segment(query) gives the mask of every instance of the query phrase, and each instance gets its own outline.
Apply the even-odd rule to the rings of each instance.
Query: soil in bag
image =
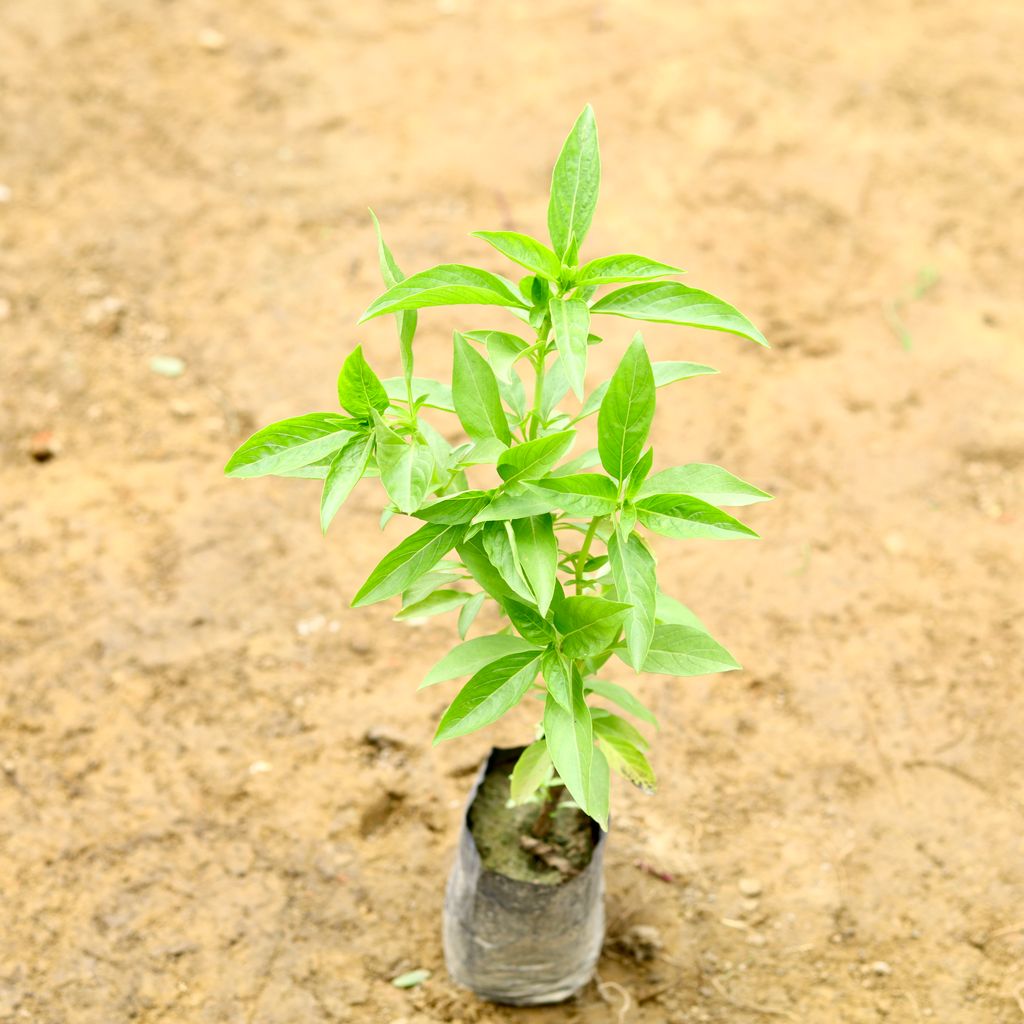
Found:
[[[512,879],[537,884],[556,885],[577,874],[591,862],[594,846],[594,829],[592,821],[564,794],[545,826],[535,827],[543,809],[539,801],[509,808],[510,778],[515,761],[492,763],[481,784],[469,810],[468,823],[484,868]]]

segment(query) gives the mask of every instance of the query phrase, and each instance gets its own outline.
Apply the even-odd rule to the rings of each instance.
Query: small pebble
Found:
[[[259,760],[250,764],[248,768],[249,774],[254,775],[267,773],[272,770],[272,766],[266,761]]]
[[[183,400],[176,400],[171,402],[169,407],[172,415],[180,419],[187,419],[193,417],[195,410],[191,404]]]
[[[297,621],[295,626],[297,634],[303,637],[311,635],[322,630],[327,623],[326,617],[320,613],[309,618]]]
[[[348,644],[349,649],[355,654],[364,657],[372,654],[374,647],[373,642],[367,638],[362,636],[357,635],[349,637]]]
[[[742,877],[738,883],[738,889],[743,896],[750,898],[758,897],[762,892],[763,887],[761,881],[754,877]]]
[[[885,961],[880,960],[874,962],[870,965],[871,971],[878,976],[886,976],[891,975],[892,971],[891,965]]]
[[[348,859],[341,850],[331,843],[327,843],[320,849],[314,860],[314,867],[324,881],[339,881],[343,874],[344,869],[348,864]]]
[[[386,724],[377,724],[368,728],[363,736],[363,742],[379,750],[388,748],[403,749],[411,745],[407,737],[403,736]]]
[[[226,45],[226,38],[220,31],[208,26],[200,30],[197,36],[197,41],[200,47],[210,53],[217,53],[223,51]]]
[[[177,357],[159,355],[152,358],[150,362],[150,367],[151,371],[159,375],[169,378],[176,378],[182,376],[186,368],[184,361]]]
[[[55,457],[59,450],[60,446],[52,430],[42,430],[33,435],[30,440],[28,449],[31,456],[37,463],[44,463]]]
[[[664,947],[664,942],[658,929],[650,925],[637,924],[632,926],[623,933],[616,944],[623,952],[639,962],[644,962],[654,959]]]
[[[85,327],[109,335],[115,333],[119,330],[124,311],[124,302],[115,296],[107,296],[91,302],[87,305],[82,317],[82,322]]]
[[[902,534],[897,532],[893,532],[886,535],[883,540],[883,545],[887,553],[895,557],[906,553],[906,542]]]

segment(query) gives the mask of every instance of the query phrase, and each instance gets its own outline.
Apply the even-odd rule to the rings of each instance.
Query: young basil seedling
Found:
[[[461,736],[493,723],[532,692],[544,701],[536,741],[525,749],[511,776],[511,799],[524,803],[560,783],[600,826],[607,828],[610,768],[646,791],[656,785],[642,734],[616,711],[656,726],[654,715],[627,689],[598,676],[613,655],[638,672],[689,676],[733,670],[740,666],[688,609],[659,589],[649,534],[681,539],[755,537],[756,533],[720,508],[768,500],[770,495],[714,465],[691,464],[655,471],[648,441],[659,387],[717,371],[695,362],[652,362],[640,334],[633,336],[610,380],[586,393],[586,372],[594,318],[606,315],[727,332],[766,346],[764,336],[737,309],[712,295],[670,279],[682,272],[672,265],[634,254],[607,255],[581,263],[579,256],[596,207],[601,176],[595,115],[588,105],[571,130],[553,170],[548,217],[551,246],[517,231],[478,231],[479,237],[527,273],[518,283],[476,267],[448,263],[404,277],[374,220],[384,290],[359,320],[395,315],[404,376],[381,381],[358,346],[345,361],[337,383],[341,412],[313,413],[272,424],[246,441],[226,464],[227,475],[310,477],[324,480],[319,514],[324,532],[360,478],[378,475],[387,501],[383,516],[409,515],[422,524],[384,557],[355,595],[354,607],[402,596],[401,620],[457,611],[460,642],[428,673],[423,686],[469,676],[440,721],[435,741]],[[514,321],[512,330],[480,328],[454,334],[452,383],[414,376],[414,340],[419,309],[450,305],[496,307]],[[467,640],[477,615],[488,601],[496,606],[505,627]],[[597,449],[572,455],[578,424],[597,413]],[[497,483],[474,487],[469,479],[483,463],[494,467]],[[446,437],[430,421],[438,412],[456,416]],[[466,440],[450,441],[460,426]]]

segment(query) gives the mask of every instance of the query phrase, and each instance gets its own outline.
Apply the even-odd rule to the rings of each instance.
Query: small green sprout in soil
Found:
[[[344,362],[337,382],[340,411],[311,413],[271,424],[243,443],[226,466],[229,477],[303,477],[323,480],[319,519],[325,532],[360,478],[377,477],[384,492],[383,525],[396,515],[412,517],[417,527],[382,559],[352,599],[355,607],[401,597],[400,620],[456,612],[460,642],[428,673],[423,686],[469,677],[439,722],[435,742],[462,736],[491,724],[530,695],[541,702],[535,740],[524,749],[504,791],[515,805],[536,806],[533,850],[544,851],[562,793],[606,829],[611,770],[647,792],[656,786],[645,737],[629,719],[656,726],[654,715],[629,689],[600,676],[608,660],[615,657],[637,672],[691,677],[740,667],[690,610],[659,588],[650,535],[686,540],[752,538],[757,534],[721,508],[765,501],[770,495],[715,465],[692,463],[654,471],[654,452],[648,444],[658,389],[715,372],[710,366],[684,361],[653,361],[639,332],[624,346],[612,378],[588,390],[586,372],[590,348],[603,342],[593,328],[605,317],[709,329],[768,345],[759,330],[728,302],[674,280],[680,268],[633,253],[580,258],[599,195],[600,167],[596,122],[589,105],[574,124],[553,169],[548,216],[550,245],[514,231],[480,231],[475,236],[527,272],[517,282],[477,267],[447,263],[405,277],[377,227],[380,268],[386,288],[359,321],[395,317],[403,375],[381,380],[358,345]],[[470,330],[454,333],[450,382],[414,374],[418,311],[453,304],[467,307]],[[577,452],[578,435],[595,415],[597,447]],[[499,628],[469,637],[485,604],[498,613],[482,617]],[[492,313],[508,318],[499,328],[489,326]]]

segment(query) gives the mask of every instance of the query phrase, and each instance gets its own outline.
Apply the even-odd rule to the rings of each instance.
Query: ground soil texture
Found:
[[[666,2],[517,4],[72,0],[53,5],[7,0],[0,29],[0,560],[0,889],[0,1020],[43,1024],[180,1021],[223,1024],[509,1022],[611,1024],[800,1022],[1018,1024],[1024,1016],[1024,805],[1020,503],[1024,454],[1021,169],[1024,164],[1024,9],[1018,2]],[[445,980],[438,934],[443,885],[473,774],[491,743],[513,745],[533,735],[527,709],[485,734],[432,748],[429,740],[454,684],[416,693],[421,669],[445,651],[452,624],[392,624],[387,606],[351,612],[346,601],[398,533],[379,534],[376,484],[361,485],[326,542],[318,533],[315,482],[223,480],[225,455],[255,426],[331,404],[337,366],[357,340],[384,374],[400,367],[391,322],[352,326],[379,286],[367,206],[373,204],[405,269],[470,258],[500,267],[471,229],[543,230],[548,171],[564,130],[587,99],[598,110],[605,162],[601,207],[585,255],[634,250],[687,267],[689,281],[735,300],[775,343],[770,353],[722,335],[655,327],[645,332],[656,356],[711,362],[723,375],[676,385],[653,427],[659,462],[718,461],[779,496],[747,515],[762,542],[659,544],[662,577],[747,667],[726,677],[636,683],[663,723],[650,752],[661,786],[652,798],[617,783],[606,870],[610,938],[595,981],[564,1007],[526,1012],[485,1006]],[[452,328],[513,325],[434,311],[421,317],[422,370],[445,371]],[[592,361],[594,382],[615,363],[632,325],[609,321]],[[655,931],[661,949],[639,963],[619,938],[639,925]],[[389,979],[418,967],[434,972],[422,986],[402,992]],[[157,355],[184,361],[177,378],[150,369]]]

